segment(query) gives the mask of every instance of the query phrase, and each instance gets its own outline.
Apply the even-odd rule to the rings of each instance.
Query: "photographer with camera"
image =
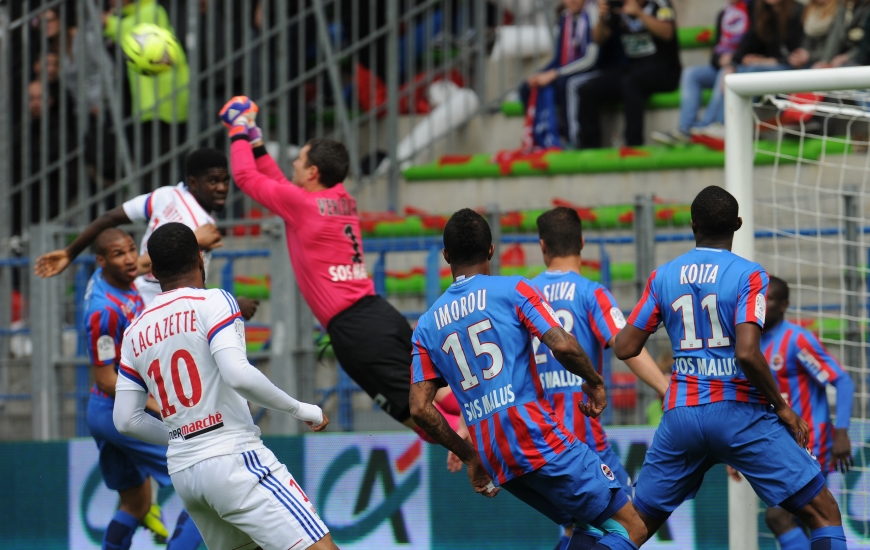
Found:
[[[616,40],[621,46],[625,59],[622,65],[604,71],[597,77],[586,82],[578,91],[581,108],[579,114],[581,148],[597,148],[602,146],[600,119],[601,104],[619,100],[623,101],[625,113],[625,146],[643,145],[643,120],[646,100],[654,93],[675,90],[679,85],[681,69],[676,31],[675,13],[670,0],[598,0],[599,15],[607,25],[598,25],[593,32],[593,39],[602,46]]]

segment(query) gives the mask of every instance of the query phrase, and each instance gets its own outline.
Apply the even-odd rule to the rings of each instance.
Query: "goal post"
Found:
[[[739,202],[743,226],[734,236],[733,250],[736,254],[793,275],[799,295],[790,301],[798,316],[815,316],[819,326],[830,320],[843,327],[859,327],[867,315],[857,282],[860,265],[841,258],[854,256],[869,221],[865,211],[870,202],[870,161],[866,151],[869,140],[866,130],[870,121],[870,94],[861,90],[870,89],[870,67],[732,74],[725,77],[725,184]],[[755,550],[759,548],[759,502],[748,483],[728,481],[730,549]],[[855,379],[859,372],[866,379],[866,338],[850,338],[845,331],[859,332],[859,328],[841,328],[843,354],[858,363],[845,366]],[[787,95],[808,92],[839,92],[831,102],[826,94],[818,94],[804,105]],[[764,254],[759,254],[755,234],[760,227],[767,238]],[[767,168],[756,168],[756,154],[763,149]],[[774,113],[770,119],[760,119],[759,110],[769,109]],[[853,442],[853,455],[857,456],[863,441]],[[859,253],[857,261],[869,261],[865,245],[863,257]],[[856,382],[858,402],[865,396]],[[818,296],[818,303],[810,305],[808,296]],[[760,139],[762,132],[773,135],[773,139]],[[865,418],[858,407],[852,414]],[[799,116],[782,116],[790,110]],[[851,192],[854,200],[842,199]],[[816,157],[807,152],[811,149],[818,152]],[[761,214],[765,223],[756,223]],[[865,357],[856,359],[859,350]]]

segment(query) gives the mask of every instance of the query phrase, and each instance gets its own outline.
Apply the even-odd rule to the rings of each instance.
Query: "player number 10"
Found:
[[[177,400],[185,407],[190,408],[198,404],[202,396],[202,385],[197,366],[191,354],[186,349],[179,349],[171,357],[170,369],[174,388]],[[157,386],[161,409],[161,414],[164,419],[176,413],[176,407],[170,403],[161,370],[159,359],[155,359],[150,365],[147,372]],[[180,377],[179,364],[182,359],[187,370],[191,388],[192,396],[187,396]]]
[[[685,337],[680,340],[680,349],[685,350],[702,348],[702,340],[697,337],[694,312],[694,295],[686,294],[676,299],[671,305],[672,309],[676,312],[681,310]],[[717,308],[717,294],[709,294],[701,300],[702,309],[707,310],[711,325],[711,338],[707,338],[707,348],[730,347],[730,338],[724,335]]]
[[[481,370],[485,380],[490,380],[500,373],[504,364],[503,354],[497,344],[489,342],[480,342],[479,334],[492,328],[489,318],[467,327],[467,332],[476,356],[485,354],[490,355],[492,362],[491,367]],[[452,353],[463,378],[461,384],[464,391],[476,386],[480,383],[476,374],[472,374],[457,332],[455,332],[446,337],[441,349],[446,353]]]

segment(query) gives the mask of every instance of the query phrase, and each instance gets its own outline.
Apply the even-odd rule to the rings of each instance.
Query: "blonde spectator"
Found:
[[[870,0],[848,0],[840,2],[826,41],[820,60],[814,67],[836,67],[865,64],[859,53],[861,44],[865,37],[867,23],[870,18]]]

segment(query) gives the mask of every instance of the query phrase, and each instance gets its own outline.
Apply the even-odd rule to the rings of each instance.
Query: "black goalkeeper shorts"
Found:
[[[410,390],[410,371],[412,344],[412,330],[409,323],[401,313],[380,296],[368,296],[361,299],[337,315],[331,320],[327,329],[336,358],[344,370],[385,412],[402,423],[410,418],[409,394]]]

